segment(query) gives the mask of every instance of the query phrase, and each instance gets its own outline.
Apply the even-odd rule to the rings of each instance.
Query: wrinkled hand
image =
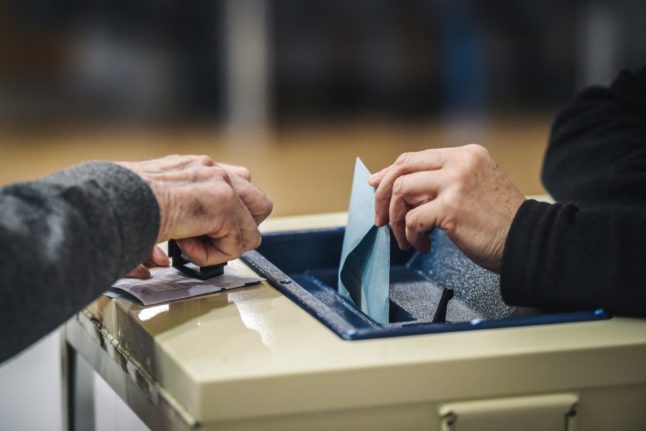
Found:
[[[261,240],[258,226],[271,212],[273,204],[264,193],[251,184],[249,171],[244,167],[216,163],[208,156],[180,156],[174,155],[159,159],[141,162],[118,162],[123,166],[138,174],[152,189],[160,208],[160,227],[157,242],[176,239],[183,252],[197,265],[204,266],[220,263],[236,258],[245,252],[259,246]]]
[[[474,144],[456,148],[431,149],[415,153],[404,153],[390,166],[371,176],[368,181],[376,189],[376,225],[381,226],[389,222],[400,249],[413,247],[422,252],[429,252],[431,246],[428,234],[435,227],[445,231],[451,240],[470,258],[479,265],[496,272],[500,271],[505,242],[515,214],[525,199],[523,195],[498,167],[485,148]]]

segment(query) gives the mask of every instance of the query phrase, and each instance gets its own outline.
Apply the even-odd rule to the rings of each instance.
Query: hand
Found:
[[[159,246],[155,246],[149,258],[141,264],[140,264],[127,274],[126,277],[130,278],[145,279],[150,278],[151,274],[149,268],[158,267],[168,267],[170,264],[169,258]]]
[[[414,153],[404,153],[393,164],[370,177],[369,182],[376,189],[376,225],[381,226],[389,222],[400,249],[407,249],[412,246],[420,252],[429,252],[431,246],[428,234],[435,227],[445,231],[451,240],[474,262],[492,271],[500,272],[505,242],[515,214],[525,199],[523,195],[498,167],[485,148],[478,145],[468,145],[459,148],[432,149]]]
[[[261,240],[257,226],[271,213],[272,203],[265,194],[250,183],[249,171],[244,167],[216,163],[207,156],[179,156],[175,155],[145,162],[120,162],[119,164],[133,171],[143,178],[153,191],[160,208],[160,228],[157,243],[175,238],[185,254],[196,264],[202,266],[212,265],[236,258],[245,252],[257,247]]]

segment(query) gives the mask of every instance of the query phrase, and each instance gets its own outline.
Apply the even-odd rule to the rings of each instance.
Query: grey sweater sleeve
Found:
[[[0,362],[12,356],[55,328],[103,292],[115,281],[148,257],[157,237],[159,226],[159,207],[151,190],[140,177],[127,169],[109,162],[88,162],[36,181],[9,185],[0,189]]]

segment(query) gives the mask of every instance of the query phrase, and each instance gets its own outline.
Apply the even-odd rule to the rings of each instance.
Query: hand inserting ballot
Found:
[[[404,153],[391,165],[371,176],[368,181],[376,189],[376,225],[381,226],[389,222],[399,246],[403,249],[412,247],[422,252],[429,252],[431,246],[428,234],[435,227],[445,231],[451,240],[472,260],[483,267],[496,272],[500,271],[505,243],[511,224],[518,209],[525,199],[523,195],[500,169],[484,147],[473,144],[455,148],[431,149],[414,153]]]
[[[160,211],[160,226],[157,243],[175,238],[185,254],[197,265],[206,266],[221,263],[238,257],[245,252],[259,246],[261,239],[258,226],[271,212],[273,205],[270,199],[252,184],[249,171],[244,167],[217,163],[207,156],[184,156],[174,155],[158,159],[140,162],[121,162],[117,163],[139,175],[151,188],[157,200]],[[149,260],[153,266],[167,266],[167,261],[159,255],[160,250],[154,250]],[[145,265],[136,268],[131,275],[137,271],[143,276],[147,275]]]

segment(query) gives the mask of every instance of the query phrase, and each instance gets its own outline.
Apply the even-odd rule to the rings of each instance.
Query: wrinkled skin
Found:
[[[117,163],[136,173],[149,185],[157,200],[160,211],[160,226],[157,243],[172,239],[176,239],[183,252],[196,264],[202,266],[218,264],[238,257],[245,252],[259,246],[261,239],[258,226],[272,211],[273,205],[270,199],[252,184],[249,171],[244,167],[217,163],[207,156],[185,156],[173,155],[158,159],[140,162],[121,162]],[[135,268],[128,276],[146,278],[150,276],[149,267],[170,265],[168,258],[159,247],[155,247],[148,260]]]
[[[389,222],[400,249],[413,247],[421,252],[430,252],[431,245],[428,234],[431,229],[438,228],[444,230],[452,241],[473,261],[483,267],[496,272],[500,272],[505,242],[516,212],[525,199],[523,195],[500,169],[484,147],[474,144],[455,148],[433,149],[412,153],[404,153],[391,165],[371,176],[368,181],[376,190],[376,208],[375,225],[382,226]]]

